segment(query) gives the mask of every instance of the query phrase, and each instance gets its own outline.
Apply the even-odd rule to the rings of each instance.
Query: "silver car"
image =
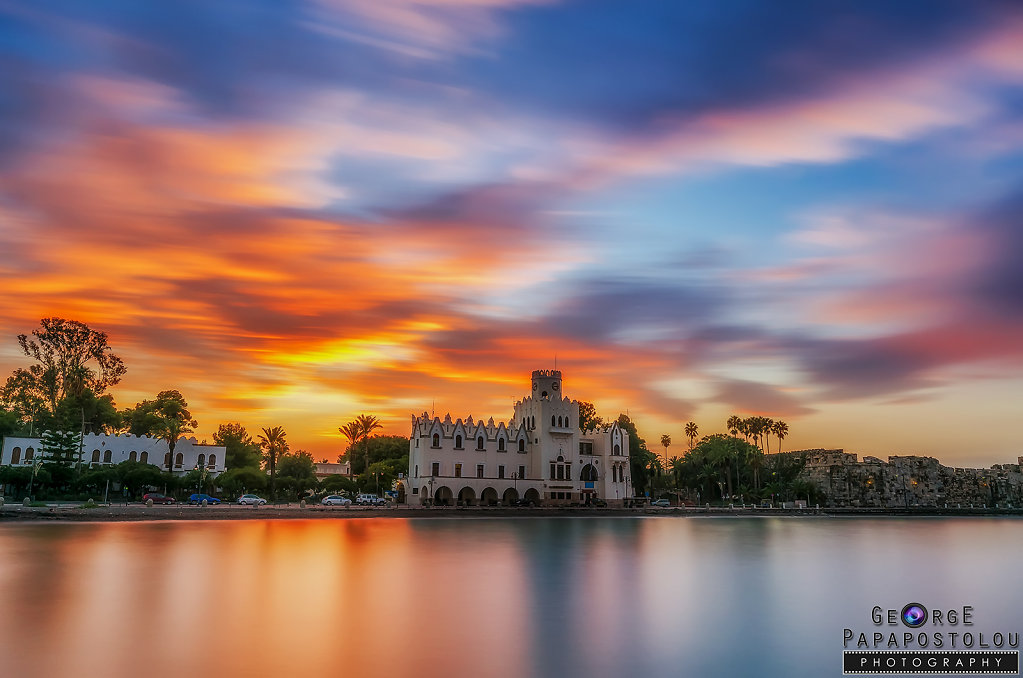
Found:
[[[238,498],[237,503],[240,505],[266,505],[267,500],[253,494],[245,494]]]
[[[327,506],[349,506],[353,502],[349,499],[338,495],[330,495],[322,498],[321,504]]]

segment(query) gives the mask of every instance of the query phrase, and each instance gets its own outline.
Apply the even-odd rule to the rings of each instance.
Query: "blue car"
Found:
[[[205,500],[209,504],[219,504],[221,503],[220,499],[211,496],[207,494],[192,494],[189,498],[189,504],[201,504]]]

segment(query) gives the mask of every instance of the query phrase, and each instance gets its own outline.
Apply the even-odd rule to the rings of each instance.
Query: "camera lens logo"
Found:
[[[918,603],[910,603],[903,608],[901,614],[901,619],[906,626],[912,628],[917,628],[923,625],[927,620],[928,614],[925,607]]]

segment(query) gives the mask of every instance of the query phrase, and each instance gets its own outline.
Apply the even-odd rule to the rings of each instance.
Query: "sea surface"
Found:
[[[1023,520],[1008,518],[685,518],[669,517],[461,518],[169,522],[0,525],[0,677],[338,677],[405,676],[431,677],[840,676],[844,628],[872,632],[871,607],[897,608],[914,601],[933,609],[973,607],[973,632],[1023,632]]]

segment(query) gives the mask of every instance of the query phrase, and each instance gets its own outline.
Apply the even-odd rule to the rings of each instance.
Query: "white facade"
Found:
[[[628,434],[615,423],[607,428],[585,431],[579,430],[579,403],[562,394],[562,374],[556,370],[537,370],[532,373],[532,394],[515,403],[512,420],[496,424],[491,417],[486,424],[468,419],[432,418],[426,413],[412,420],[408,476],[400,481],[399,493],[410,505],[420,505],[428,501],[441,505],[465,504],[506,505],[520,498],[553,505],[585,502],[588,498],[599,497],[613,504],[631,496]]]
[[[156,465],[163,470],[168,470],[168,445],[165,440],[148,436],[136,436],[128,434],[85,434],[82,446],[82,463],[87,466],[113,465],[130,460]],[[195,437],[178,439],[175,448],[173,473],[181,475],[200,466],[207,468],[210,473],[219,474],[225,470],[226,450],[225,446],[201,445]],[[39,459],[43,440],[38,437],[5,437],[0,448],[0,466],[15,465],[27,466]]]

